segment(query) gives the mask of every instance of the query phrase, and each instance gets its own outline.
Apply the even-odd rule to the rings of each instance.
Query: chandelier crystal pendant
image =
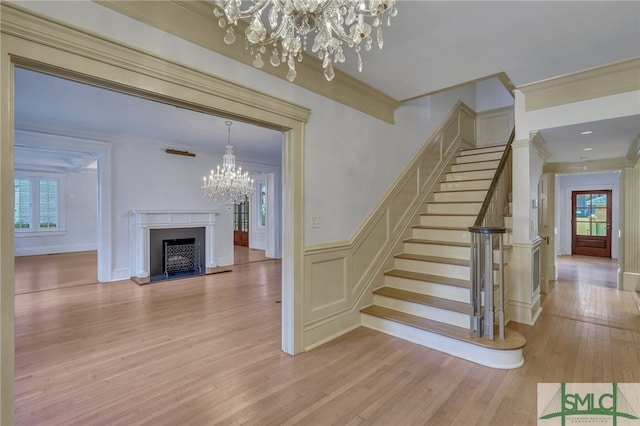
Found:
[[[228,205],[239,204],[254,193],[253,179],[249,177],[248,172],[242,172],[241,166],[236,170],[234,153],[230,138],[231,121],[224,121],[228,128],[228,142],[226,146],[226,153],[223,157],[223,164],[222,168],[218,165],[216,171],[212,170],[209,177],[203,177],[203,186],[201,187],[203,195],[208,197],[215,202]]]
[[[245,31],[247,46],[254,58],[253,65],[261,69],[264,65],[263,55],[267,54],[267,46],[271,49],[269,62],[276,67],[285,62],[288,66],[287,78],[291,83],[296,77],[295,61],[302,62],[302,52],[308,49],[308,35],[312,36],[311,52],[315,53],[322,62],[325,77],[329,82],[335,77],[332,63],[345,62],[343,43],[356,52],[358,60],[358,71],[362,71],[361,50],[369,51],[372,46],[372,31],[375,27],[375,35],[379,48],[383,49],[382,23],[384,14],[388,11],[387,25],[390,25],[391,17],[397,16],[396,0],[253,0],[249,1],[235,0],[215,0],[214,14],[218,19],[219,26],[226,29],[225,44],[232,44],[236,41],[235,29],[240,19],[246,19],[250,22]],[[241,9],[244,3],[247,9]]]

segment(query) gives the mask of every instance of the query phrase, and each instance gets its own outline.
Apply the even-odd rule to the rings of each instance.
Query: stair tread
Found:
[[[468,227],[443,226],[418,225],[415,225],[411,227],[414,229],[426,229],[447,230],[457,230],[455,231],[461,230],[468,231]]]
[[[483,163],[496,162],[500,160],[501,159],[492,159],[488,160],[484,160],[474,161],[463,163],[452,163],[451,166],[459,166],[466,165]],[[495,170],[495,168],[492,168],[492,170]]]
[[[429,204],[482,204],[482,201],[430,201]]]
[[[394,256],[397,259],[403,259],[420,261],[453,265],[462,266],[470,266],[470,260],[466,259],[460,259],[456,258],[444,257],[425,255],[406,253],[401,253]],[[497,270],[499,265],[496,263],[493,264],[493,269]]]
[[[385,276],[391,276],[400,278],[411,279],[421,281],[428,282],[470,289],[470,280],[466,280],[455,278],[441,276],[397,269],[393,269],[385,272]]]
[[[403,241],[403,242],[408,243],[424,244],[439,245],[449,246],[462,247],[470,247],[470,243],[466,242],[444,241],[435,240],[421,239],[411,238]]]
[[[427,262],[449,264],[463,266],[470,266],[470,260],[466,259],[461,259],[445,257],[424,255],[405,253],[402,253],[395,255],[395,258],[423,261]]]
[[[494,145],[489,145],[477,146],[473,148],[465,148],[460,151],[461,153],[465,152],[491,148],[501,148],[503,152],[507,144],[492,144]]]
[[[449,299],[442,298],[421,293],[418,293],[391,287],[383,287],[374,291],[375,294],[387,297],[411,302],[433,307],[465,314],[469,314],[470,307],[469,303],[465,303]]]
[[[451,193],[470,192],[486,192],[489,190],[485,189],[452,189],[450,190],[435,190],[432,192],[437,193]]]
[[[477,217],[477,214],[472,214],[450,213],[452,214],[446,213],[433,213],[425,212],[418,215],[423,216],[434,216],[455,217]]]
[[[450,171],[446,172],[447,174],[458,173],[479,172],[477,171],[494,171],[497,169],[493,168],[487,168],[483,169],[466,170],[462,171]],[[496,160],[491,160],[494,161]]]
[[[361,312],[367,314],[421,329],[430,332],[438,334],[469,343],[488,348],[500,350],[514,350],[519,349],[525,346],[526,342],[525,338],[517,332],[511,329],[505,328],[505,340],[500,339],[490,340],[485,337],[479,338],[477,337],[467,329],[413,315],[391,309],[373,305],[361,310]]]
[[[470,179],[451,181],[447,181],[445,180],[443,181],[438,182],[442,184],[456,183],[475,182],[484,181],[489,182],[493,180],[492,178],[487,178],[485,179]],[[452,173],[462,173],[460,172],[449,172]],[[490,170],[494,170],[492,169],[487,169]]]

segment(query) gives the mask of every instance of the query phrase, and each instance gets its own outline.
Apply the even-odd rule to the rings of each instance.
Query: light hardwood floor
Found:
[[[537,326],[509,325],[527,338],[524,367],[507,371],[491,369],[361,327],[312,351],[293,357],[280,351],[280,261],[270,260],[234,266],[233,272],[139,286],[129,281],[106,284],[78,284],[68,287],[53,284],[63,272],[35,273],[27,258],[16,260],[17,287],[30,288],[21,280],[43,279],[51,290],[40,284],[29,284],[42,290],[16,295],[16,417],[18,425],[199,425],[252,424],[348,425],[363,424],[394,425],[536,425],[536,383],[541,382],[640,382],[640,314],[631,294],[580,279],[589,264],[580,261],[574,270],[565,267],[552,293],[546,297]],[[78,283],[95,274],[91,268],[81,263],[73,269]]]

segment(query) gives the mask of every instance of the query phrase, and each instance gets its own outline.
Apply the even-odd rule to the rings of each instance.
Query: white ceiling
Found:
[[[376,46],[369,52],[363,53],[364,71],[357,73],[354,56],[347,54],[347,62],[338,67],[399,100],[411,98],[502,72],[517,86],[630,58],[640,56],[640,1],[634,1],[441,1],[414,1],[398,0],[398,17],[391,19],[391,26],[383,29],[385,44],[381,52]],[[84,131],[110,134],[114,128],[131,137],[166,141],[168,147],[222,152],[228,138],[224,119],[24,70],[17,70],[16,75],[16,94],[15,117],[18,127],[69,127]],[[553,162],[582,161],[581,156],[590,159],[623,157],[640,130],[640,116],[553,129],[541,129]],[[244,160],[278,165],[281,158],[281,132],[234,121],[231,136],[234,152]],[[43,156],[17,149],[15,162],[45,161]],[[578,135],[582,130],[592,130],[593,134],[586,137]],[[80,160],[74,159],[75,168]]]

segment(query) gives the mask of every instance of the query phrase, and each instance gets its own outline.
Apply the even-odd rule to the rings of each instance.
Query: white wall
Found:
[[[587,190],[612,190],[612,236],[611,240],[612,250],[612,258],[617,259],[619,254],[620,208],[620,194],[619,190],[620,176],[620,171],[611,172],[565,175],[558,175],[556,179],[556,213],[557,255],[571,254],[571,219],[572,201],[571,199],[572,191]]]
[[[514,97],[505,87],[499,79],[494,77],[489,79],[478,81],[476,84],[476,98],[475,109],[477,113],[508,107],[513,107],[514,103]]]
[[[97,178],[95,170],[86,170],[84,171],[65,174],[65,188],[64,209],[66,229],[63,235],[47,236],[15,236],[15,256],[48,254],[92,250],[96,250],[97,246]]]

